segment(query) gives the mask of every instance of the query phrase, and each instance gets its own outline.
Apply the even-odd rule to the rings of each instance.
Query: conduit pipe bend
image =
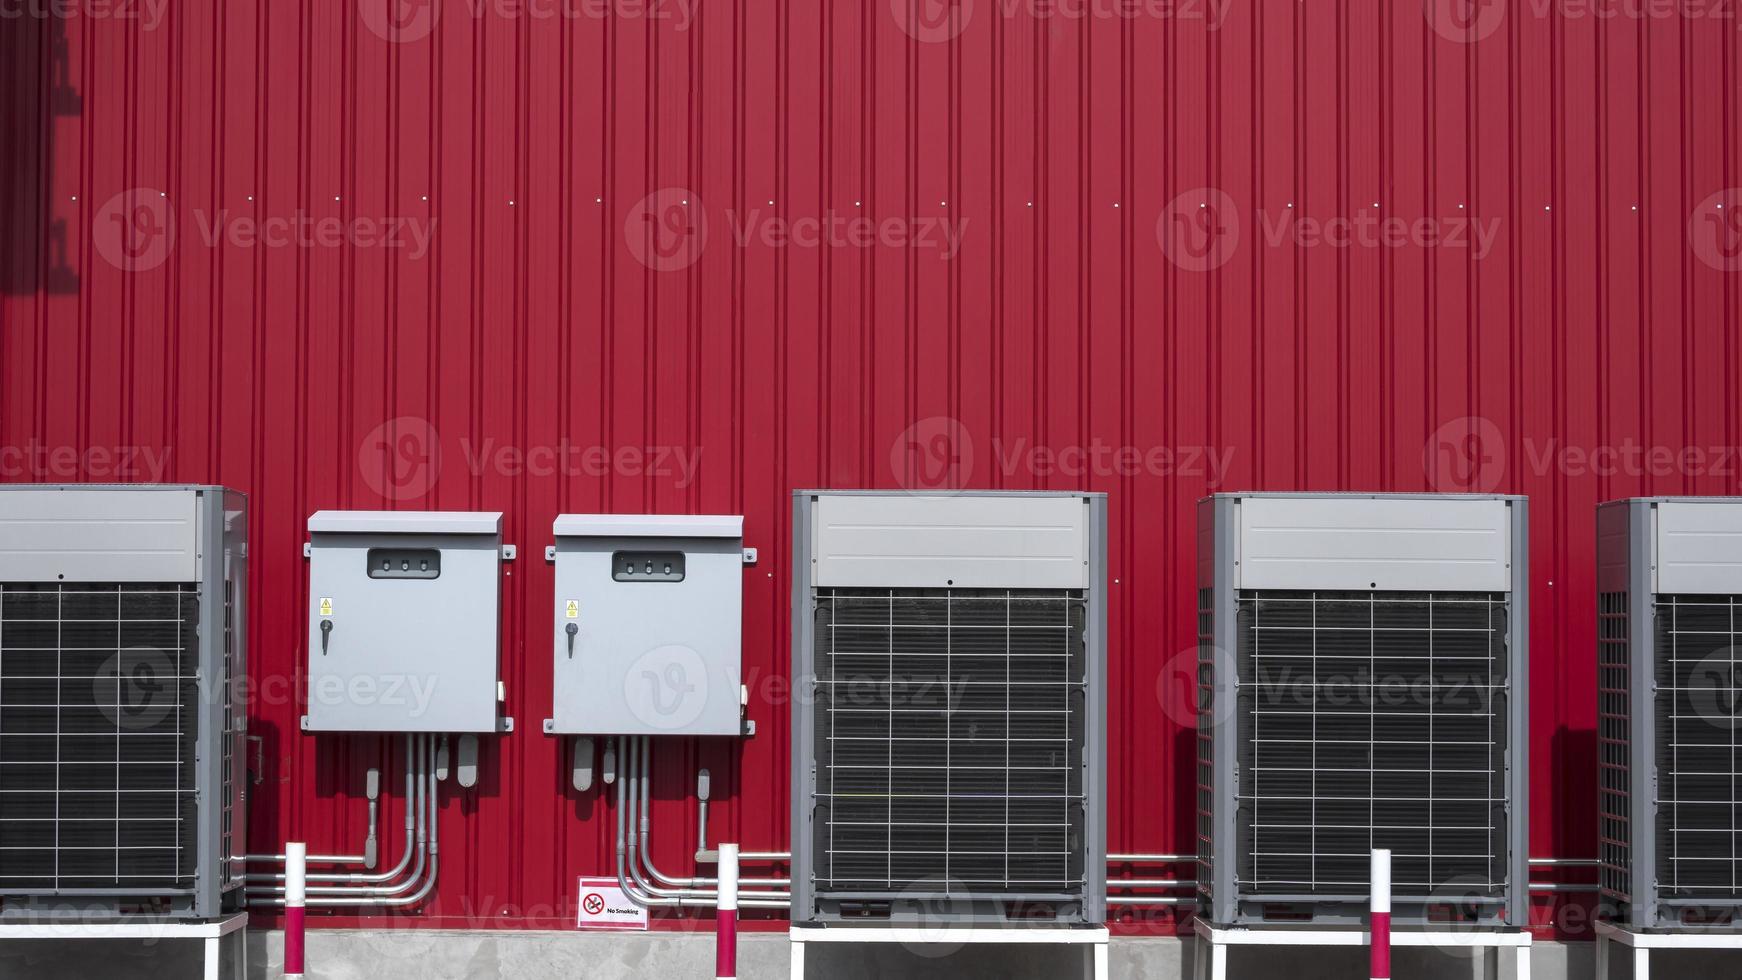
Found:
[[[437,799],[437,786],[433,764],[433,736],[416,740],[415,751],[419,773],[414,805],[419,812],[417,822],[420,829],[417,835],[417,863],[411,877],[396,885],[380,887],[310,887],[307,905],[323,907],[407,907],[422,903],[434,889],[439,865],[439,843]],[[250,896],[261,895],[261,905],[284,905],[282,886],[268,888],[249,888]],[[417,885],[416,891],[409,895],[401,894]]]
[[[617,781],[617,874],[619,885],[632,902],[644,907],[686,907],[713,908],[717,894],[710,890],[672,889],[652,889],[641,879],[636,867],[638,858],[637,836],[632,830],[637,820],[637,805],[643,796],[638,758],[645,755],[646,747],[637,745],[637,739],[624,739],[624,748],[626,755],[622,778]],[[772,892],[741,892],[740,907],[765,908],[787,908],[791,904],[788,894]]]
[[[342,882],[370,884],[392,881],[404,873],[411,864],[416,837],[423,833],[423,808],[415,802],[419,786],[417,779],[421,772],[416,754],[419,748],[416,735],[407,734],[405,750],[405,842],[401,859],[391,870],[377,873],[311,873],[306,876],[307,882]],[[248,873],[244,880],[251,882],[285,882],[286,875],[281,873]]]
[[[651,782],[651,742],[642,736],[636,757],[637,761],[636,772],[640,783],[639,800],[639,840],[640,868],[652,881],[669,888],[705,888],[712,885],[717,890],[718,879],[709,877],[677,877],[665,875],[654,865],[649,841],[651,836],[649,789]],[[740,886],[761,886],[790,887],[790,879],[772,878],[740,878]]]
[[[363,864],[372,867],[374,860],[372,856],[378,827],[379,803],[373,796],[369,800],[369,822],[367,836],[370,853],[355,855],[307,855],[304,861],[308,864]],[[286,864],[287,858],[285,852],[268,855],[251,854],[242,856],[245,863],[275,864]],[[406,767],[408,788],[411,780],[411,743],[414,736],[407,733]],[[271,877],[249,874],[244,877],[248,880],[285,880],[282,874]],[[308,880],[319,880],[316,876],[310,875]]]

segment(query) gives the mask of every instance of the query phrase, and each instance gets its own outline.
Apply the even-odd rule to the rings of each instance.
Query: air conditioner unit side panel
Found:
[[[816,920],[814,877],[815,861],[812,813],[815,783],[814,615],[812,596],[815,585],[812,561],[816,497],[796,493],[793,499],[793,539],[791,611],[792,621],[790,676],[793,716],[791,738],[792,777],[791,782],[791,921],[805,924]]]
[[[225,776],[225,700],[215,688],[224,677],[223,651],[226,545],[223,493],[212,493],[199,496],[197,517],[201,547],[198,557],[200,571],[198,665],[201,693],[198,704],[197,756],[195,782],[199,801],[194,817],[198,825],[195,840],[196,859],[195,908],[199,915],[217,915],[223,889],[222,830]]]
[[[1236,498],[1239,524],[1237,587],[1242,589],[1456,591],[1511,592],[1513,576],[1508,560],[1512,499],[1491,497],[1400,498],[1341,495],[1253,496]]]
[[[1236,880],[1238,863],[1237,802],[1239,795],[1236,746],[1238,677],[1234,654],[1238,642],[1236,604],[1238,511],[1243,501],[1227,496],[1206,499],[1200,506],[1200,546],[1209,548],[1209,555],[1200,555],[1200,566],[1207,565],[1210,573],[1204,586],[1212,590],[1211,698],[1206,711],[1199,714],[1200,732],[1209,736],[1212,756],[1211,833],[1208,853],[1210,912],[1213,922],[1233,923],[1240,903]]]
[[[1632,898],[1630,912],[1635,929],[1657,927],[1659,917],[1657,851],[1657,734],[1655,697],[1657,661],[1654,594],[1657,506],[1644,501],[1633,501],[1626,507],[1629,521],[1628,558],[1628,601],[1630,658],[1629,699],[1631,742],[1629,757]]]
[[[1086,638],[1087,707],[1083,778],[1086,834],[1085,849],[1083,920],[1096,925],[1105,921],[1107,869],[1107,824],[1106,813],[1108,760],[1107,755],[1107,641],[1108,629],[1106,596],[1107,502],[1105,497],[1088,498],[1089,583]]]
[[[1505,509],[1509,536],[1506,563],[1511,574],[1507,576],[1510,594],[1508,626],[1508,691],[1510,719],[1507,784],[1509,802],[1507,830],[1509,845],[1507,908],[1509,923],[1528,925],[1530,908],[1529,883],[1529,805],[1531,790],[1529,775],[1530,741],[1529,708],[1529,536],[1528,501],[1518,498],[1499,502]]]

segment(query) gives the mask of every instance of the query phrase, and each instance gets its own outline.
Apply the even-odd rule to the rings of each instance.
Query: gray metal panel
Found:
[[[309,517],[307,529],[311,533],[442,534],[500,534],[502,513],[498,512],[389,511],[340,511],[322,510]]]
[[[791,733],[790,852],[792,856],[790,921],[800,924],[816,920],[815,865],[812,804],[816,783],[814,746],[816,733],[815,704],[817,686],[814,653],[815,604],[811,560],[814,533],[813,520],[814,496],[796,491],[793,497],[792,583],[791,604],[792,623],[790,684],[794,714]]]
[[[249,514],[245,494],[225,489],[222,493],[224,541],[223,571],[230,595],[231,607],[229,630],[230,654],[223,670],[223,686],[214,692],[214,700],[228,698],[230,717],[233,721],[228,737],[231,763],[229,794],[225,802],[230,808],[230,853],[224,856],[229,863],[229,873],[222,886],[225,891],[242,887],[246,866],[248,814],[247,698],[249,617],[247,600],[249,586],[248,541]],[[223,645],[219,641],[216,655],[223,656]]]
[[[569,536],[615,537],[667,537],[698,538],[711,537],[742,538],[743,517],[738,515],[580,515],[562,514],[553,523],[554,535],[558,538]]]
[[[1298,496],[1252,496],[1239,498],[1238,587],[1245,589],[1371,589],[1417,591],[1510,591],[1512,577],[1507,558],[1509,539],[1507,500],[1493,497],[1449,496],[1439,498],[1305,494]]]
[[[1238,772],[1232,743],[1237,736],[1238,673],[1233,659],[1237,642],[1236,583],[1237,566],[1235,560],[1237,530],[1236,499],[1224,496],[1205,500],[1200,506],[1200,521],[1210,525],[1209,543],[1212,550],[1212,630],[1214,638],[1211,654],[1211,699],[1207,714],[1200,714],[1200,723],[1212,728],[1212,821],[1210,859],[1210,913],[1213,922],[1228,923],[1234,921],[1239,899],[1236,883],[1237,858],[1236,807],[1240,792]]]
[[[1742,498],[1656,501],[1656,584],[1652,591],[1664,594],[1742,594]]]
[[[1085,889],[1083,921],[1096,924],[1105,922],[1107,867],[1107,788],[1108,766],[1107,736],[1108,668],[1107,571],[1108,509],[1105,495],[1088,496],[1088,556],[1090,579],[1087,601],[1087,685],[1083,787],[1085,799]]]
[[[1632,566],[1629,555],[1630,505],[1627,501],[1616,501],[1598,505],[1596,526],[1597,536],[1596,556],[1598,593],[1624,592],[1629,590],[1629,576]]]
[[[94,487],[71,485],[15,485],[0,495],[0,581],[137,582],[191,582],[199,580],[197,509],[200,492],[195,487],[155,488]]]
[[[741,525],[741,517],[703,519],[706,523],[663,517],[609,520],[565,516],[557,520],[555,594],[552,631],[553,681],[552,733],[607,735],[700,735],[733,736],[741,735],[742,541],[739,536],[657,537],[658,529]],[[685,555],[685,575],[680,582],[623,582],[613,578],[612,558],[620,550],[680,551]],[[564,533],[565,529],[602,528],[622,529],[627,536],[604,537]],[[576,625],[572,656],[567,628]]]
[[[500,538],[492,533],[474,533],[477,526],[493,526],[499,515],[483,515],[479,521],[449,520],[453,515],[439,515],[432,521],[407,520],[391,533],[312,533],[307,637],[309,673],[307,730],[486,734],[498,730],[498,669],[500,606]],[[368,550],[375,547],[440,549],[441,575],[432,579],[370,578],[367,570]],[[370,519],[348,522],[323,511],[322,527],[381,526]],[[399,527],[465,528],[453,534],[399,531]],[[324,619],[334,624],[324,653],[320,626]]]
[[[1529,923],[1529,753],[1530,743],[1529,712],[1529,535],[1528,501],[1520,496],[1503,501],[1508,507],[1510,536],[1508,561],[1515,573],[1510,576],[1509,654],[1508,698],[1512,729],[1508,736],[1508,838],[1510,843],[1507,922],[1520,925]]]
[[[1656,845],[1657,809],[1657,731],[1655,716],[1657,656],[1655,638],[1652,555],[1654,548],[1654,509],[1648,502],[1636,501],[1627,505],[1630,529],[1627,549],[1630,569],[1628,577],[1630,697],[1631,736],[1630,762],[1631,884],[1632,888],[1631,917],[1636,929],[1656,927],[1659,914]]]
[[[882,495],[817,494],[813,551],[807,558],[815,563],[814,584],[820,587],[901,586],[929,587],[1088,588],[1088,516],[1081,497],[1057,495],[964,494],[953,496],[928,496],[895,493]]]

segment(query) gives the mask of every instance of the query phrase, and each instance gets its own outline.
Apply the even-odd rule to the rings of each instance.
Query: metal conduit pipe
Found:
[[[626,739],[624,747],[626,755],[622,774],[617,782],[618,796],[618,878],[620,887],[631,900],[641,906],[713,907],[717,896],[714,891],[654,888],[641,879],[637,868],[638,858],[637,836],[635,832],[639,802],[645,798],[645,786],[640,777],[642,770],[639,762],[645,761],[648,746],[636,744],[637,739]],[[785,908],[790,906],[790,895],[786,893],[762,892],[741,892],[741,907]]]
[[[1142,897],[1128,896],[1110,896],[1105,899],[1107,905],[1114,906],[1174,906],[1188,904],[1195,904],[1198,899],[1194,896],[1146,896]]]
[[[392,881],[406,871],[412,860],[416,835],[422,831],[423,811],[416,801],[418,768],[416,735],[407,734],[405,750],[405,843],[401,859],[391,870],[377,873],[311,873],[306,876],[307,882],[345,882],[369,884]],[[281,873],[248,873],[244,880],[251,882],[283,882],[287,877]]]
[[[665,875],[653,863],[650,846],[651,828],[648,795],[651,778],[651,745],[645,736],[640,741],[637,770],[641,780],[639,834],[639,850],[642,868],[652,880],[667,888],[704,888],[718,885],[718,879],[709,877],[678,877]],[[755,886],[790,887],[790,878],[770,877],[762,878],[740,877],[740,887]],[[705,808],[702,813],[705,820]]]
[[[1198,883],[1194,880],[1174,879],[1108,879],[1107,888],[1154,888],[1175,889],[1196,887]]]
[[[327,904],[316,900],[321,896],[367,896],[390,899],[417,885],[423,875],[427,864],[433,869],[434,822],[435,818],[434,799],[435,791],[432,753],[424,738],[415,740],[414,752],[419,773],[412,807],[419,812],[416,821],[416,864],[409,877],[399,883],[373,887],[343,886],[312,886],[307,888],[309,904]],[[248,887],[248,896],[278,896],[280,900],[269,904],[281,904],[285,889],[284,885]]]
[[[1197,855],[1149,854],[1108,854],[1107,859],[1108,863],[1177,863],[1194,862],[1198,860]]]
[[[371,798],[368,802],[369,825],[366,837],[369,854],[349,855],[307,855],[304,860],[308,864],[358,864],[373,865],[372,855],[377,834],[379,810],[378,800]],[[269,863],[284,864],[287,860],[287,854],[280,853],[269,855],[243,855],[244,863]],[[411,764],[409,751],[412,736],[407,734],[407,781],[409,784]],[[280,874],[274,879],[257,879],[252,875],[246,875],[246,880],[284,880]],[[310,875],[310,880],[315,880],[315,876]]]
[[[653,866],[650,846],[650,798],[652,744],[648,737],[642,736],[636,754],[636,771],[639,784],[639,849],[632,846],[631,853],[640,855],[640,866],[653,879],[681,889],[696,889],[700,895],[714,895],[717,890],[718,880],[713,878],[673,878],[662,874]],[[747,880],[740,878],[740,885],[766,885],[790,887],[790,881],[785,879],[753,879]],[[790,892],[768,893],[744,892],[741,887],[740,895],[756,895],[789,898]],[[712,888],[697,889],[697,886],[716,886]],[[653,891],[658,895],[664,889]],[[632,872],[637,866],[632,862]]]
[[[428,874],[420,888],[414,894],[386,899],[367,897],[308,897],[307,904],[327,907],[408,907],[420,904],[432,893],[437,881],[439,862],[439,841],[437,785],[433,755],[433,736],[430,736],[431,744],[426,750],[429,763],[425,799],[428,810]],[[372,891],[372,889],[359,889],[353,891]]]

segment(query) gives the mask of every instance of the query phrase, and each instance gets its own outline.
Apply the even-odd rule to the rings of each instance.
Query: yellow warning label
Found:
[[[577,619],[579,612],[579,605],[577,600],[570,599],[566,601],[565,613],[567,619]]]
[[[333,600],[329,597],[322,597],[319,601],[319,614],[324,617],[332,616],[333,612]]]

